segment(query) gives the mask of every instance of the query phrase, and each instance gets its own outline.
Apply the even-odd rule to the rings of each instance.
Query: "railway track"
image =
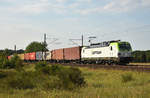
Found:
[[[146,72],[150,72],[150,65],[106,65],[92,64],[83,64],[69,63],[48,63],[52,65],[59,64],[65,66],[80,67],[84,67],[94,69],[103,69],[114,70],[118,70],[131,71]],[[31,63],[27,62],[29,63],[24,63],[27,64],[33,64],[35,63]]]
[[[80,64],[66,63],[61,63],[61,65],[68,66],[84,67],[85,67],[93,69],[101,69],[116,70],[126,70],[131,71],[146,72],[150,72],[150,65],[105,65],[91,64]],[[50,63],[53,64],[57,64],[55,63]]]

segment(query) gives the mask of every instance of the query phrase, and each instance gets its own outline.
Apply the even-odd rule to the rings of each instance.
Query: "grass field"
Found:
[[[32,89],[21,90],[13,89],[4,89],[1,83],[0,86],[0,98],[150,98],[150,73],[143,73],[127,71],[109,70],[98,69],[98,70],[86,68],[80,68],[81,71],[85,78],[86,82],[86,83],[85,87],[79,88],[76,89],[72,91],[68,90],[43,90],[38,88]],[[34,66],[25,66],[25,68],[28,72],[28,70],[33,70],[34,68]],[[5,70],[5,72],[11,71],[12,72],[15,70]],[[3,81],[1,78],[0,81]]]
[[[130,65],[150,65],[150,63],[130,63]]]

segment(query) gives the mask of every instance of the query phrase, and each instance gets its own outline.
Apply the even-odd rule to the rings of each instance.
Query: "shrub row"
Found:
[[[4,69],[7,68],[7,69],[14,68],[18,70],[20,70],[23,66],[23,62],[17,55],[13,55],[15,56],[10,59],[12,60],[9,60],[5,57],[4,56],[0,56],[0,68]]]
[[[45,62],[40,62],[36,64],[35,71],[27,71],[29,72],[21,71],[16,73],[16,75],[15,75],[8,80],[8,86],[15,89],[26,89],[39,88],[48,90],[55,89],[61,89],[72,90],[79,87],[84,86],[85,82],[80,70],[77,68],[69,67],[65,67],[57,65],[54,65],[50,66]]]

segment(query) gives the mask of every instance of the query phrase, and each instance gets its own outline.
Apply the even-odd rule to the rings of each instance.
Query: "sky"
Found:
[[[15,44],[17,47],[17,49],[25,49],[28,44],[34,41],[42,42],[44,39],[44,33],[48,34],[47,35],[47,41],[49,50],[53,49],[67,47],[71,47],[81,45],[81,40],[79,40],[83,34],[84,38],[84,45],[89,45],[89,37],[94,36],[97,38],[92,39],[92,43],[102,42],[103,41],[118,40],[127,41],[131,43],[133,50],[150,50],[150,0],[0,0],[0,49],[4,49],[6,48],[13,49]],[[74,45],[72,41],[76,43]],[[72,39],[77,39],[75,40],[70,40]]]

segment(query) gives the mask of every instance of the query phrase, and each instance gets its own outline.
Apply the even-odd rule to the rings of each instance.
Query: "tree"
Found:
[[[17,54],[21,54],[24,53],[24,50],[22,49],[16,51]]]
[[[9,56],[14,54],[15,53],[19,54],[24,53],[24,50],[21,49],[16,51],[15,50],[7,49],[7,48],[4,50],[0,50],[0,54],[5,56]]]
[[[47,47],[46,49],[47,45],[47,44],[42,43],[34,41],[35,42],[31,42],[26,48],[25,52],[28,53],[33,52],[44,51],[48,51]]]
[[[150,62],[150,50],[146,50],[148,51],[135,51],[132,53],[133,61],[134,62],[144,62],[142,63]]]
[[[150,62],[150,50],[149,50],[147,51],[146,52],[146,58],[147,60],[145,61]]]
[[[15,51],[5,48],[7,49],[3,50],[3,55],[8,56],[13,54],[14,52]]]

